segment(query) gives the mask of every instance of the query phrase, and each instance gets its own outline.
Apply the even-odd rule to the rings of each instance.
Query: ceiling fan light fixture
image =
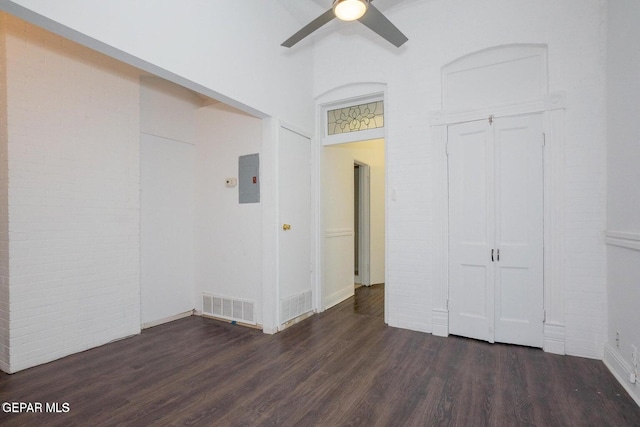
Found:
[[[368,5],[368,0],[334,0],[333,4],[333,8],[335,16],[339,19],[345,21],[352,21],[356,20],[360,18],[366,13]]]

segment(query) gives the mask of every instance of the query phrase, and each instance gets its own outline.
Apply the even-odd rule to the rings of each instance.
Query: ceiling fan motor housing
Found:
[[[334,0],[333,4],[333,8],[335,16],[339,19],[345,21],[352,21],[356,20],[360,18],[366,13],[368,6],[369,0]]]

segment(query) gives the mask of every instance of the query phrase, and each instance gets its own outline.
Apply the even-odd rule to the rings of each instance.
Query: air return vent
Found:
[[[207,294],[202,294],[202,314],[215,317],[244,323],[253,325],[257,324],[255,317],[255,302]]]
[[[281,323],[284,323],[312,310],[312,292],[310,290],[284,299],[280,301],[281,313]]]

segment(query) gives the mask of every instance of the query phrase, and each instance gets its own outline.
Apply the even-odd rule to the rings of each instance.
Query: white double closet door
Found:
[[[543,211],[543,150],[544,140],[541,114],[510,117],[451,125],[448,129],[449,223],[449,332],[453,334],[493,342],[499,342],[538,347],[543,346]]]

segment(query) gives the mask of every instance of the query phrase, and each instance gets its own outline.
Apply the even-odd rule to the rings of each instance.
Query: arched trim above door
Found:
[[[489,106],[510,105],[524,100],[542,97],[548,93],[547,74],[547,47],[543,45],[503,45],[472,53],[455,60],[446,65],[442,69],[442,99],[443,109],[447,111],[456,111],[475,110]]]
[[[503,45],[486,49],[466,55],[447,64],[442,67],[442,110],[431,112],[430,123],[434,126],[483,119],[491,115],[495,117],[565,109],[565,96],[563,92],[548,93],[547,45],[523,44],[514,45]]]

